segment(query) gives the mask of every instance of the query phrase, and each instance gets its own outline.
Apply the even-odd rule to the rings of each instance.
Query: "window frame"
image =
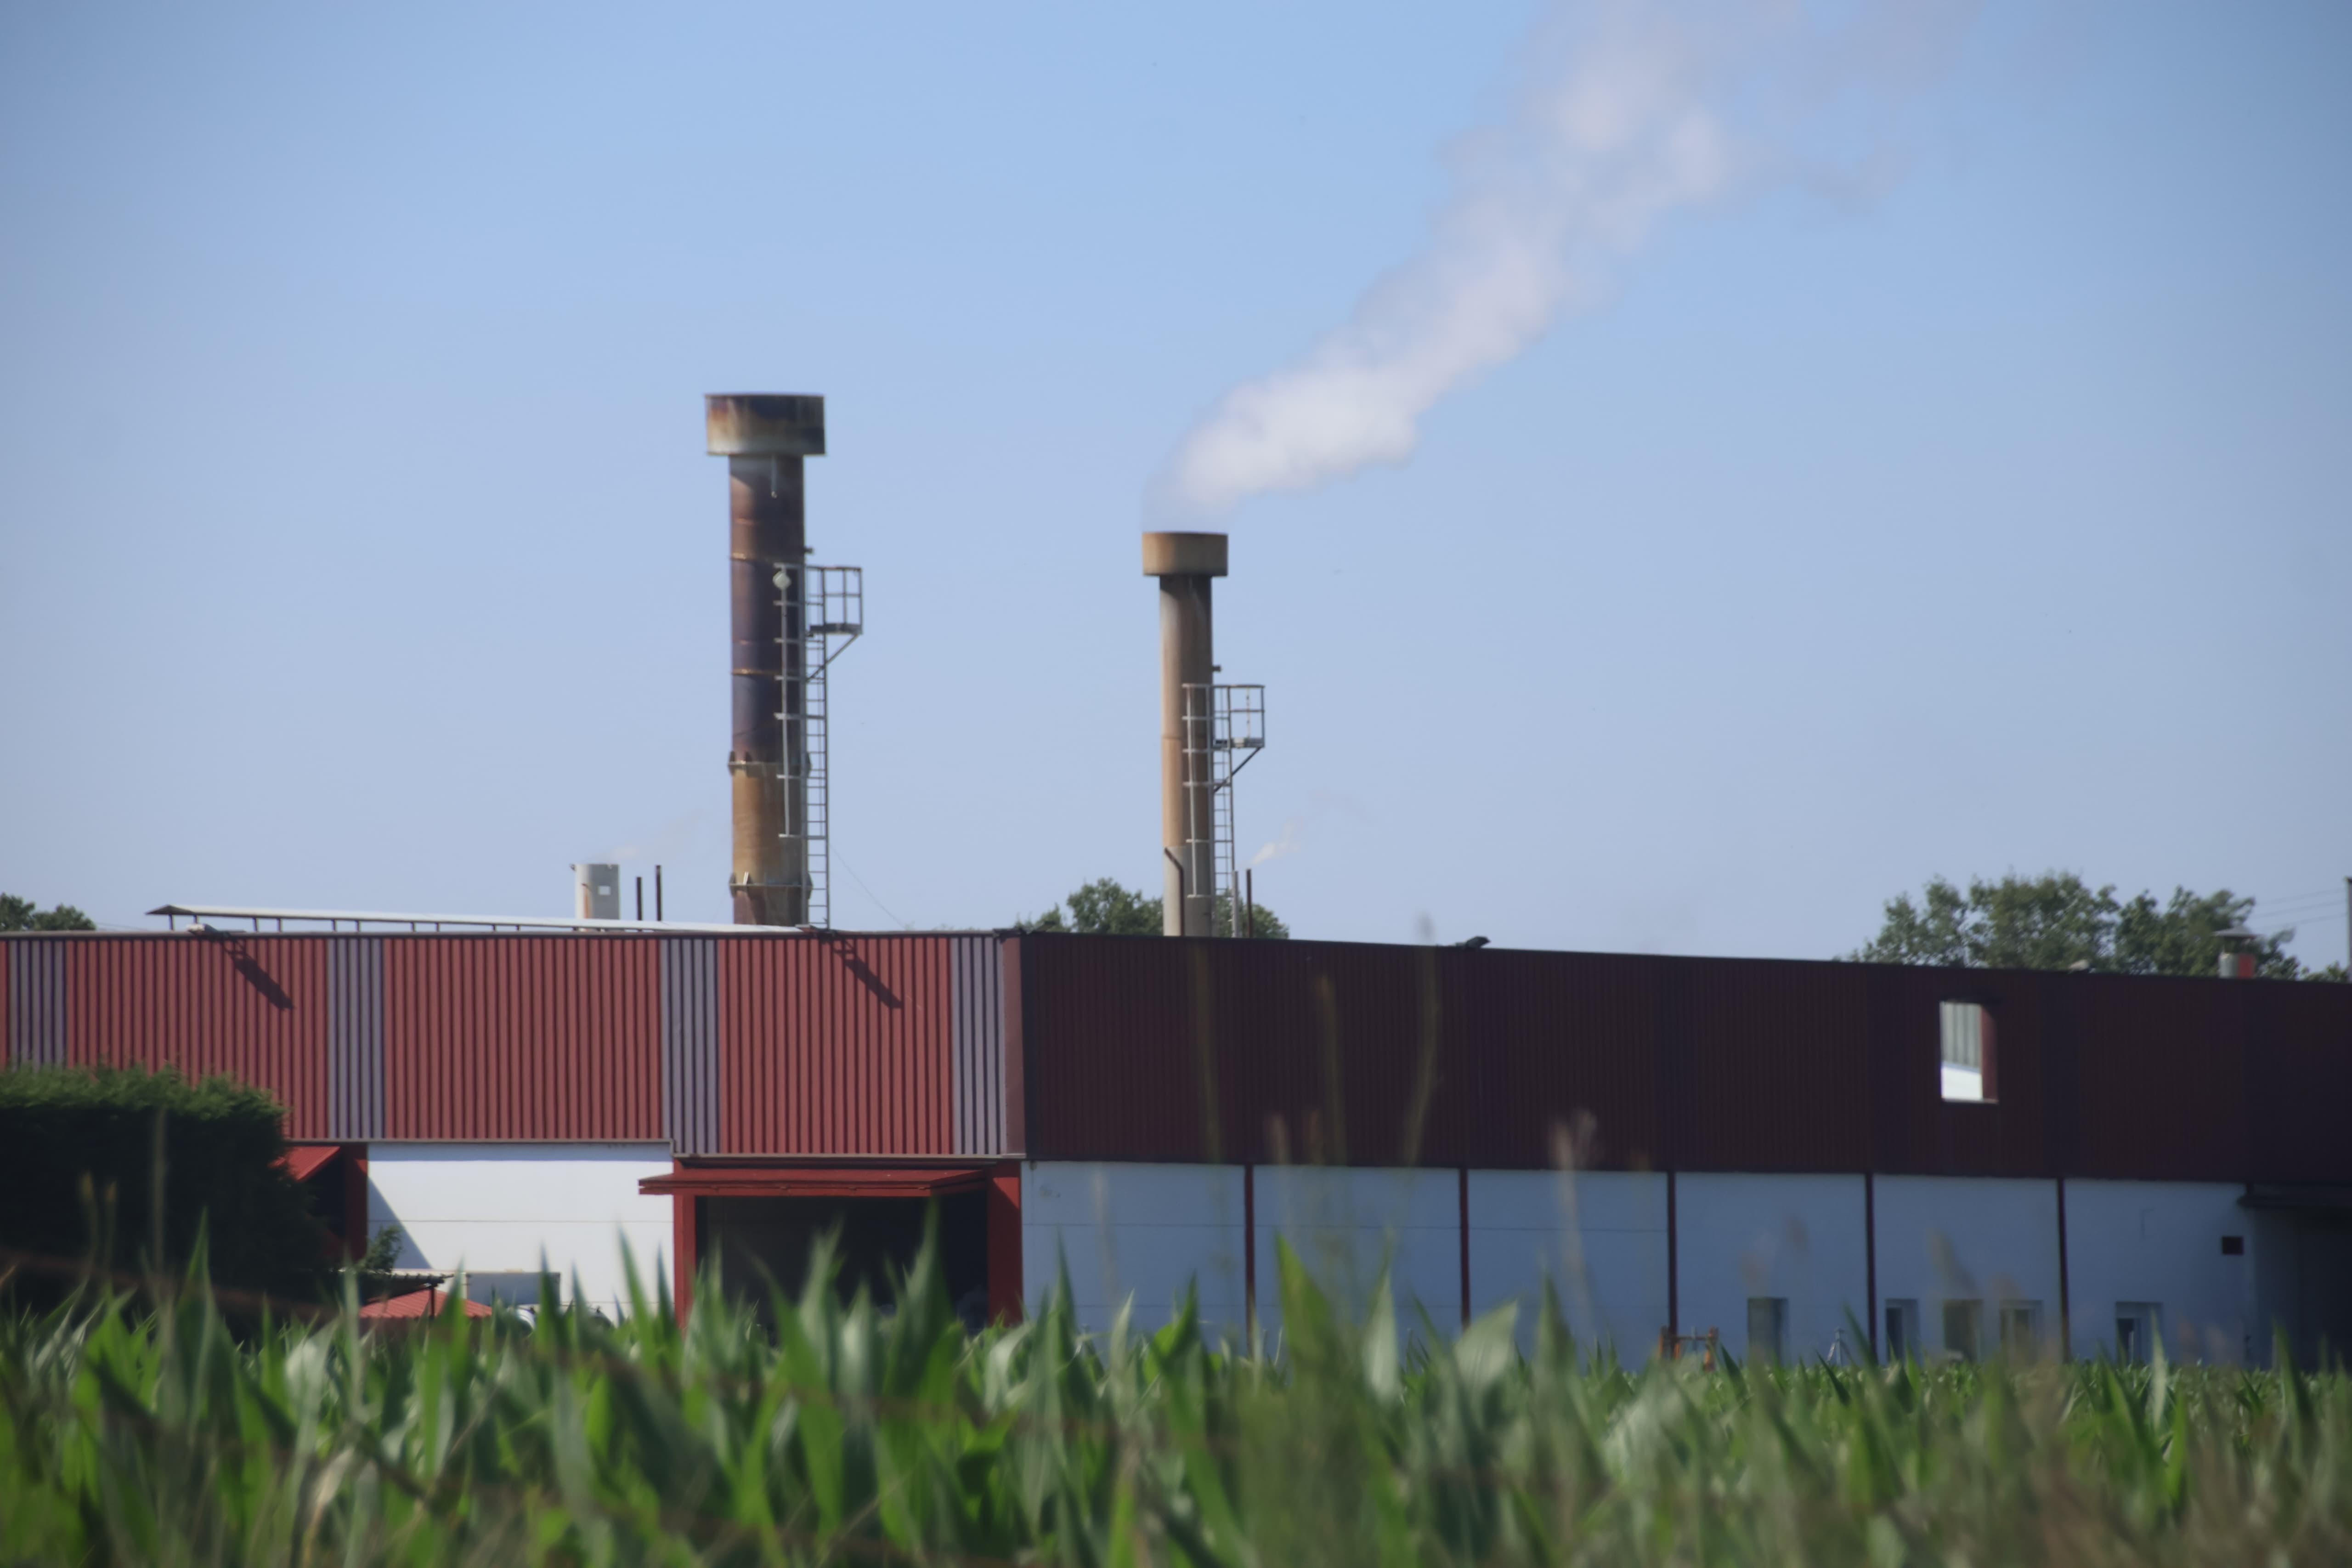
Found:
[[[1889,1298],[1882,1300],[1882,1362],[1924,1361],[1924,1348],[1921,1342],[1922,1322],[1919,1300],[1907,1298]]]
[[[2153,1361],[2163,1334],[2163,1305],[2159,1302],[2117,1300],[2114,1309],[2116,1331],[2112,1347],[2114,1359],[2118,1364],[2147,1364]],[[2146,1342],[2130,1345],[2126,1344],[2125,1324],[2135,1323]]]
[[[1943,1349],[1946,1355],[1955,1360],[1974,1363],[1983,1360],[1984,1303],[1982,1298],[1946,1298],[1941,1302],[1941,1324]],[[1955,1344],[1956,1314],[1968,1329],[1962,1344]]]
[[[1937,999],[1937,1085],[1940,1102],[1948,1105],[1995,1105],[1999,1103],[1999,1029],[1997,1014],[1991,1000],[1979,994],[1948,994]],[[1976,1094],[1952,1094],[1948,1073],[1970,1071],[1964,1056],[1955,1054],[1955,1021],[1966,1016],[1973,1026],[1959,1033],[1974,1035],[1964,1046],[1975,1056]],[[1959,1010],[1972,1010],[1964,1016]]]

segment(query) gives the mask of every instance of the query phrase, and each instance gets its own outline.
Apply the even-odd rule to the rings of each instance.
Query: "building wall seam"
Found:
[[[719,1145],[719,1015],[717,938],[665,938],[661,943],[660,1000],[663,1064],[664,1130],[677,1155],[714,1152]]]
[[[63,942],[13,942],[8,944],[9,968],[8,1005],[9,1059],[12,1065],[60,1066],[67,1061],[68,1029],[67,968],[69,949]]]
[[[384,1096],[383,955],[379,937],[336,938],[329,948],[328,969],[329,1136],[338,1139],[371,1141],[383,1137]]]

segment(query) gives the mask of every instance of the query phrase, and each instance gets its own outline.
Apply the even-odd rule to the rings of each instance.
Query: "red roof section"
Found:
[[[278,1162],[298,1182],[309,1180],[342,1152],[340,1144],[299,1145],[289,1148]]]
[[[437,1317],[450,1299],[446,1291],[436,1287],[394,1295],[368,1303],[360,1308],[359,1316],[369,1319],[419,1320]],[[462,1315],[468,1318],[487,1318],[492,1316],[492,1309],[488,1304],[460,1300]]]

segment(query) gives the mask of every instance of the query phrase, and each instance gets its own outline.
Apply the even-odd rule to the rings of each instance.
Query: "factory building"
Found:
[[[1552,1280],[1579,1334],[1636,1361],[1669,1334],[1718,1333],[1737,1353],[1982,1353],[2011,1347],[2263,1361],[2277,1324],[2307,1353],[2352,1343],[2352,988],[2320,984],[1332,943],[1027,934],[231,932],[215,921],[201,932],[9,935],[0,979],[8,1063],[160,1063],[255,1082],[285,1102],[300,1169],[335,1188],[351,1239],[397,1224],[408,1266],[468,1269],[477,1297],[530,1298],[542,1262],[601,1303],[622,1304],[621,1243],[689,1297],[698,1264],[715,1261],[729,1289],[795,1278],[810,1236],[840,1224],[850,1268],[876,1279],[908,1254],[936,1199],[954,1294],[1002,1317],[1031,1308],[1065,1268],[1084,1320],[1102,1328],[1123,1302],[1151,1325],[1188,1285],[1222,1331],[1279,1333],[1276,1238],[1355,1301],[1385,1265],[1406,1322],[1448,1329]]]
[[[1214,1331],[1279,1336],[1278,1242],[1356,1307],[1385,1268],[1409,1327],[1445,1330],[1552,1283],[1578,1335],[1632,1362],[1692,1334],[1761,1357],[2036,1352],[2265,1360],[2275,1326],[2305,1353],[2352,1343],[2352,986],[2193,979],[1219,939],[1217,921],[1247,931],[1249,887],[1233,850],[1234,780],[1265,747],[1264,688],[1216,680],[1211,586],[1229,570],[1223,534],[1146,533],[1141,565],[1158,585],[1164,937],[847,933],[828,929],[829,668],[865,628],[862,573],[809,561],[804,461],[826,451],[822,397],[721,394],[707,403],[708,450],[728,461],[734,925],[690,925],[621,915],[617,867],[579,865],[567,921],[163,906],[182,931],[0,937],[5,1063],[166,1065],[257,1084],[286,1105],[294,1163],[351,1247],[396,1225],[409,1267],[466,1271],[476,1297],[533,1300],[543,1266],[615,1310],[626,1300],[622,1256],[669,1271],[676,1295],[796,1285],[813,1237],[837,1226],[849,1275],[882,1282],[937,1212],[950,1290],[969,1315],[1018,1316],[1066,1275],[1084,1321],[1158,1323],[1189,1288]]]

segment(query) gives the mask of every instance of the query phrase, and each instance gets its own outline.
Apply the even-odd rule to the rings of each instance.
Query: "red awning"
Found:
[[[341,1152],[341,1146],[334,1144],[320,1145],[299,1145],[291,1147],[279,1162],[297,1181],[308,1181]]]
[[[650,1195],[806,1197],[874,1197],[924,1198],[983,1187],[990,1173],[986,1166],[873,1167],[806,1167],[764,1164],[686,1166],[640,1181],[640,1193]]]
[[[416,1320],[437,1317],[450,1300],[447,1290],[437,1288],[429,1288],[387,1297],[361,1306],[358,1313],[362,1318]],[[485,1318],[494,1315],[488,1304],[466,1300],[459,1302],[464,1317]]]

